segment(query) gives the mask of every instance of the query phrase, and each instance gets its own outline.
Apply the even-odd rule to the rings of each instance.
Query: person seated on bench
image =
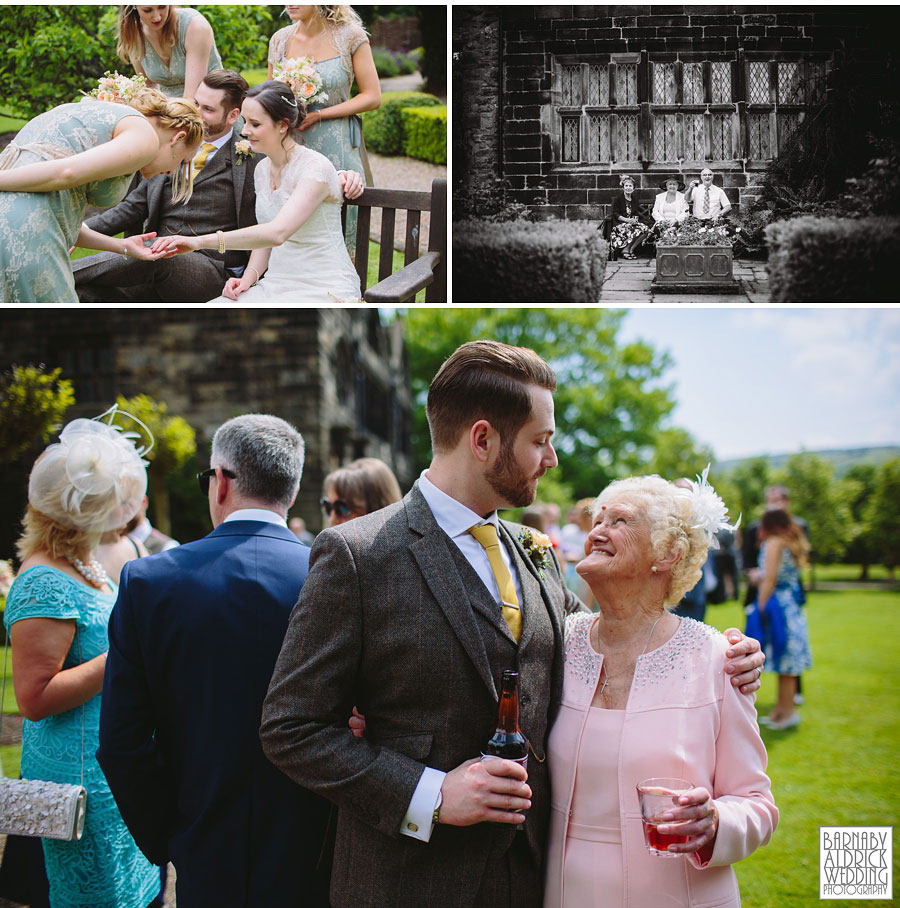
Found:
[[[625,174],[620,177],[621,191],[613,201],[611,213],[612,225],[609,240],[610,248],[614,255],[620,249],[624,258],[635,259],[635,251],[643,242],[649,232],[648,226],[639,214],[639,201],[635,193],[635,183],[630,175]]]

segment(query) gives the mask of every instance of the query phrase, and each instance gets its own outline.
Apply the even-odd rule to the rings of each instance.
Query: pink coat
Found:
[[[732,866],[769,840],[779,818],[766,771],[767,755],[760,737],[752,698],[739,693],[724,676],[726,639],[712,627],[685,618],[669,642],[639,658],[626,709],[618,759],[618,777],[607,782],[618,785],[623,879],[625,895],[624,908],[657,908],[662,905],[701,908],[741,905],[737,881]],[[565,904],[563,873],[567,823],[571,810],[579,749],[604,745],[602,741],[583,739],[584,722],[597,685],[602,660],[588,644],[588,631],[596,616],[579,613],[567,618],[565,675],[562,701],[569,721],[579,721],[577,744],[551,765],[552,801],[544,908],[559,908]],[[695,854],[679,859],[656,858],[646,851],[635,784],[648,777],[682,777],[710,790],[719,813],[719,826],[712,857],[705,865]],[[579,790],[591,792],[591,784],[582,785]]]

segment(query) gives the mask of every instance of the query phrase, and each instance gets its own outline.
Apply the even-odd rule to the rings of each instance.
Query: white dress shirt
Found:
[[[281,515],[273,511],[266,509],[247,508],[235,510],[223,519],[222,523],[238,520],[244,520],[265,522],[279,525],[287,529],[287,522]]]
[[[497,530],[501,543],[504,537],[500,534],[498,517],[495,511],[485,519],[439,489],[428,478],[426,469],[419,478],[419,489],[426,501],[438,525],[453,541],[484,583],[497,603],[501,603],[499,588],[490,565],[485,548],[468,532],[471,527],[491,523]],[[445,773],[427,766],[419,781],[401,826],[401,834],[428,842],[433,830],[432,818]],[[524,600],[518,572],[505,544],[500,544],[501,555],[513,579],[519,603]]]
[[[205,162],[204,166],[206,166],[211,162],[217,151],[221,149],[227,142],[233,138],[233,130],[230,130],[216,140],[211,140],[205,139],[199,147],[195,158],[202,153],[202,144],[210,144],[214,146],[216,150],[210,150]]]
[[[702,184],[692,189],[691,205],[693,216],[700,219],[712,219],[720,216],[725,207],[730,207],[730,203],[724,191],[716,185],[710,185],[709,190],[710,205],[708,214],[703,211],[706,187]]]

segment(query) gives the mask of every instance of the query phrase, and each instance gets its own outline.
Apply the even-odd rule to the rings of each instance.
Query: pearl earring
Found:
[[[653,573],[657,573],[658,571],[658,567],[655,565],[654,564],[651,568],[651,570]]]

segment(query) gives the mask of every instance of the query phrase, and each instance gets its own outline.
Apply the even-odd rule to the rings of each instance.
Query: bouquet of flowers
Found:
[[[657,246],[731,246],[733,242],[733,235],[740,232],[740,228],[732,228],[725,222],[689,217],[680,223],[664,225],[657,240]]]
[[[137,75],[133,77],[129,77],[122,75],[117,72],[111,73],[108,70],[98,82],[98,87],[92,90],[88,96],[101,101],[116,103],[127,103],[133,99],[140,90],[146,87],[146,78],[142,75]]]
[[[273,67],[273,79],[285,82],[291,89],[298,101],[303,101],[308,106],[322,104],[328,100],[328,95],[323,89],[323,79],[310,56],[284,60]]]

